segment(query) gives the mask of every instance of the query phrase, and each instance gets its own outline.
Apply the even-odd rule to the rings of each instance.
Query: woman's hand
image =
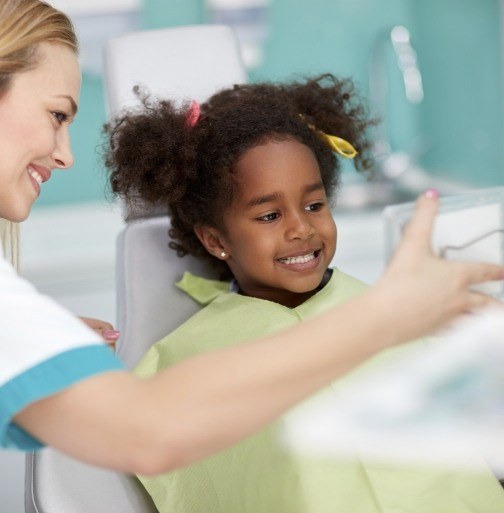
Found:
[[[92,318],[83,317],[79,317],[86,325],[97,332],[112,349],[115,349],[115,344],[118,339],[120,335],[119,331],[115,330],[111,324],[107,322]]]
[[[460,314],[468,313],[491,304],[502,303],[488,295],[472,290],[471,285],[486,281],[504,279],[504,267],[499,265],[449,261],[444,260],[432,253],[431,238],[434,223],[438,210],[438,195],[436,191],[429,190],[417,200],[414,216],[406,228],[403,239],[386,271],[378,283],[376,289],[383,297],[387,307],[404,312],[404,321],[397,321],[397,336],[404,339],[403,333],[411,331],[410,339],[424,335],[427,327],[431,327],[433,331],[447,324]]]

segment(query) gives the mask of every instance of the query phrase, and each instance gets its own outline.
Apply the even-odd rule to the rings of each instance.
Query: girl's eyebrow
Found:
[[[260,205],[277,200],[284,195],[280,192],[276,192],[270,194],[253,198],[247,202],[247,207],[249,208]],[[322,181],[320,181],[307,185],[304,190],[305,194],[319,190],[323,190],[324,188]]]
[[[264,204],[265,203],[271,202],[276,200],[280,198],[282,195],[281,193],[273,193],[271,194],[270,194],[253,198],[247,203],[247,207],[252,207]]]

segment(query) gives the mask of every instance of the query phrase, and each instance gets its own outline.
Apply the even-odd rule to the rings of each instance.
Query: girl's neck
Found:
[[[332,275],[332,269],[327,269],[320,284],[313,290],[301,293],[297,293],[286,290],[273,289],[269,290],[253,291],[244,291],[241,287],[239,283],[235,281],[235,291],[242,295],[266,300],[280,304],[289,308],[294,308],[299,306],[305,302],[313,296],[319,291],[323,289],[329,281]]]

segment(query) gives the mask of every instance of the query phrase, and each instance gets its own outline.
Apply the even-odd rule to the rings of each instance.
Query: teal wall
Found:
[[[269,36],[264,46],[265,56],[263,64],[250,73],[251,80],[280,80],[327,71],[354,78],[362,95],[368,97],[369,64],[372,47],[378,36],[400,23],[410,30],[424,81],[425,99],[419,106],[406,102],[401,75],[393,59],[391,46],[387,49],[386,62],[389,79],[389,107],[388,134],[394,149],[414,149],[419,137],[424,138],[428,148],[421,158],[422,164],[433,173],[472,182],[476,186],[504,183],[502,60],[499,6],[499,0],[316,0],[271,0],[268,22]],[[97,150],[101,126],[105,119],[101,80],[85,76],[79,115],[72,129],[76,163],[74,169],[46,185],[38,205],[102,199],[105,191],[105,177]],[[142,18],[146,29],[205,22],[204,0],[146,0]]]
[[[419,57],[425,70],[424,74],[426,95],[421,111],[421,125],[425,136],[433,145],[423,158],[424,166],[436,174],[474,182],[480,185],[504,184],[503,107],[502,58],[502,42],[500,30],[499,0],[423,0],[419,2],[412,1],[413,15],[416,25]]]
[[[105,193],[105,185],[106,181],[99,149],[101,128],[106,118],[104,105],[102,80],[84,75],[78,114],[70,129],[75,162],[73,169],[62,171],[55,171],[52,179],[43,185],[42,193],[37,202],[36,207],[56,204],[103,200]]]
[[[144,0],[144,23],[147,28],[160,28],[164,27],[186,25],[205,22],[205,12],[203,0]]]

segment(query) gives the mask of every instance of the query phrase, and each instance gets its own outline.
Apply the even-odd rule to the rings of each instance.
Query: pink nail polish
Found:
[[[102,333],[104,338],[107,340],[117,340],[120,336],[120,332],[116,330],[104,330]]]
[[[428,189],[425,193],[425,196],[430,199],[438,198],[439,196],[439,191],[433,188],[430,188],[432,189]]]

